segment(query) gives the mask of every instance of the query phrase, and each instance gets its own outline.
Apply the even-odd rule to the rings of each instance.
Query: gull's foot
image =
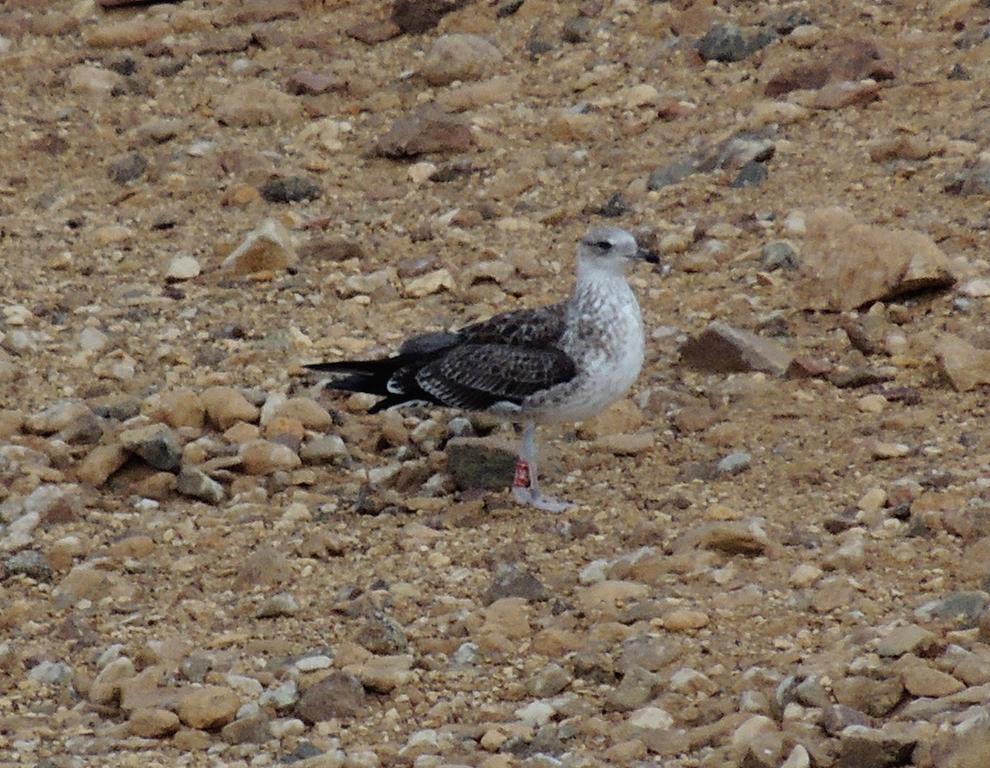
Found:
[[[542,511],[553,513],[559,513],[575,507],[574,503],[543,495],[539,492],[526,487],[514,486],[512,489],[512,494],[514,499],[518,504],[533,507]]]

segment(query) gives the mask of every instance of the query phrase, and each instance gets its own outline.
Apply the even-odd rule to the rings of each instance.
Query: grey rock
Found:
[[[781,240],[768,243],[763,247],[761,254],[762,267],[768,271],[780,269],[787,271],[795,271],[801,266],[800,258],[793,244],[786,240]]]
[[[745,188],[758,186],[768,179],[768,170],[766,164],[755,160],[748,162],[742,166],[737,175],[729,185],[733,188]]]
[[[540,580],[527,570],[515,564],[504,564],[499,567],[487,592],[484,599],[484,604],[489,605],[500,599],[508,597],[520,597],[532,602],[546,600],[549,596],[547,589]]]
[[[67,664],[60,662],[43,661],[31,668],[28,674],[28,678],[33,681],[48,685],[59,686],[66,685],[71,681],[74,674],[73,668]]]
[[[631,666],[626,671],[620,683],[606,694],[606,705],[609,709],[619,711],[628,711],[637,709],[653,699],[654,691],[661,681],[659,675],[637,666]]]
[[[42,552],[35,550],[23,550],[12,555],[5,560],[4,565],[8,575],[23,575],[38,581],[49,581],[52,575],[52,569],[46,557]]]
[[[986,608],[990,602],[990,594],[983,591],[959,591],[945,597],[925,604],[916,609],[915,616],[920,620],[926,621],[937,620],[950,620],[966,627],[975,626],[981,614]]]
[[[719,475],[728,476],[733,476],[741,473],[750,467],[752,459],[749,453],[742,451],[731,453],[719,460],[716,466],[716,470]]]
[[[268,717],[263,714],[256,714],[234,720],[223,727],[220,734],[222,739],[229,744],[261,744],[272,738]]]
[[[327,676],[304,691],[296,704],[295,711],[298,716],[308,723],[314,723],[338,718],[347,719],[356,717],[366,711],[367,697],[361,682],[353,675],[342,671],[334,671]]]
[[[563,27],[562,34],[562,39],[566,42],[574,44],[585,42],[589,40],[594,30],[594,24],[592,19],[582,16],[577,16],[566,21]]]
[[[257,612],[257,618],[275,618],[295,615],[299,611],[300,607],[294,596],[286,591],[272,596],[264,601]]]
[[[690,156],[676,161],[652,172],[648,179],[647,186],[649,190],[655,191],[677,183],[681,181],[697,171],[699,163],[697,158]]]
[[[177,490],[180,494],[196,498],[211,504],[217,504],[222,501],[225,495],[225,491],[222,485],[208,476],[204,471],[191,467],[183,467],[180,472],[177,481]]]
[[[276,687],[264,692],[258,699],[259,706],[271,706],[280,711],[285,710],[293,706],[299,699],[298,683],[294,680],[289,680]]]
[[[377,613],[364,621],[355,636],[355,642],[373,653],[381,655],[398,655],[406,652],[408,648],[408,641],[404,630],[400,624],[391,617],[381,613]]]
[[[137,455],[154,468],[164,471],[176,472],[179,468],[181,461],[181,447],[175,434],[171,429],[163,425],[151,425],[148,427],[125,431],[120,435],[121,443],[129,450]]]
[[[529,680],[528,689],[532,695],[541,698],[548,698],[556,695],[565,689],[573,680],[572,675],[556,663],[551,662],[546,665]]]
[[[502,442],[487,438],[453,438],[446,443],[447,468],[458,490],[500,490],[510,487],[513,480],[517,456],[515,450]]]
[[[455,652],[453,658],[454,662],[459,665],[471,665],[476,663],[478,657],[479,645],[469,641],[461,644]]]
[[[126,184],[141,177],[148,170],[148,162],[139,152],[132,152],[112,160],[108,166],[108,175],[111,180],[119,184]]]
[[[839,756],[836,764],[837,768],[890,768],[907,765],[911,762],[911,754],[917,742],[908,736],[860,726],[852,726],[845,729],[840,735]]]
[[[319,199],[322,195],[322,191],[319,185],[314,181],[305,177],[294,176],[269,179],[261,188],[260,193],[266,201],[274,203],[285,203]]]
[[[981,160],[962,170],[946,188],[948,192],[961,195],[990,195],[990,161]]]
[[[747,331],[734,328],[722,322],[714,322],[704,331],[681,346],[681,360],[690,366],[707,372],[722,373],[761,371],[781,376],[785,374],[793,358],[789,352],[776,342]]]
[[[699,54],[705,61],[713,60],[725,63],[742,61],[756,51],[772,42],[777,36],[772,30],[766,29],[758,31],[755,35],[746,36],[739,27],[733,24],[718,24],[714,24],[698,42],[696,47]]]

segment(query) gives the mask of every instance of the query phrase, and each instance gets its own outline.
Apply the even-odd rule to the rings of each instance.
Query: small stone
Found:
[[[420,298],[438,293],[445,290],[449,291],[455,289],[455,281],[447,268],[442,268],[414,278],[406,282],[403,289],[404,295],[410,298]]]
[[[910,624],[894,628],[879,642],[876,649],[878,654],[885,657],[898,657],[908,653],[925,654],[934,644],[936,639],[934,634],[914,624]]]
[[[124,88],[125,78],[113,71],[90,65],[76,65],[69,70],[68,83],[70,91],[81,94],[100,96],[108,96],[113,92]]]
[[[456,80],[462,81],[479,80],[488,75],[492,69],[501,62],[502,56],[498,49],[488,40],[478,35],[458,33],[444,35],[435,40],[424,61],[420,71],[425,80],[433,86],[447,85]]]
[[[235,127],[251,127],[291,121],[299,115],[299,108],[295,99],[291,96],[267,85],[255,81],[234,86],[221,97],[215,111],[216,118],[220,123]]]
[[[265,600],[259,608],[257,614],[257,618],[275,618],[295,615],[300,609],[299,605],[294,596],[290,593],[279,593]]]
[[[180,388],[162,393],[155,398],[146,402],[146,407],[152,417],[164,422],[175,429],[187,427],[197,430],[201,429],[204,423],[205,409],[200,397],[192,390],[188,388]]]
[[[174,472],[178,470],[181,462],[182,450],[175,433],[165,425],[159,424],[152,424],[145,426],[123,431],[119,436],[122,446],[137,455],[154,468],[168,472]]]
[[[510,487],[513,481],[517,457],[515,450],[501,441],[488,438],[452,438],[446,444],[447,468],[458,490],[500,490]]]
[[[709,624],[710,620],[707,614],[703,612],[686,609],[676,609],[664,614],[661,618],[661,623],[666,629],[676,632],[689,631],[703,628]]]
[[[141,738],[160,738],[172,735],[180,728],[180,719],[175,713],[165,709],[149,708],[138,708],[131,713],[128,723],[128,730],[130,734]]]
[[[856,725],[844,729],[840,735],[839,752],[836,768],[893,768],[897,766],[909,765],[916,740],[889,735],[884,731]]]
[[[201,271],[201,267],[197,259],[191,256],[186,255],[176,257],[171,260],[166,271],[166,279],[170,281],[183,281],[192,279],[198,276]]]
[[[408,642],[402,626],[392,618],[384,614],[376,613],[365,620],[354,637],[355,642],[372,653],[380,655],[393,655],[405,653],[408,648]]]
[[[502,598],[511,597],[520,597],[530,602],[543,601],[549,597],[549,593],[541,581],[527,570],[515,564],[503,564],[498,569],[485,595],[483,604],[487,606]]]
[[[789,583],[793,586],[800,588],[809,587],[819,579],[823,573],[822,569],[812,564],[805,563],[796,566],[789,576]]]
[[[714,24],[697,43],[697,50],[702,59],[706,61],[733,62],[741,61],[747,57],[753,52],[738,26],[731,24]]]
[[[208,418],[221,430],[225,430],[240,421],[251,423],[257,421],[260,412],[257,406],[253,405],[239,390],[231,387],[217,386],[206,389],[200,396],[206,410]]]
[[[154,42],[166,36],[170,31],[169,25],[161,19],[137,16],[127,20],[111,23],[101,23],[89,28],[85,35],[86,43],[95,48],[134,48],[144,46]]]
[[[301,672],[311,672],[323,669],[329,669],[332,665],[332,659],[328,656],[321,654],[303,657],[296,662],[296,668]]]
[[[236,275],[242,276],[264,271],[280,271],[294,265],[297,259],[291,237],[284,225],[274,219],[266,219],[259,227],[247,234],[239,246],[225,258],[221,265],[221,269],[229,271]]]
[[[322,191],[319,185],[311,179],[299,176],[270,178],[260,189],[261,196],[268,202],[277,203],[284,203],[315,200],[322,196]]]
[[[239,588],[250,588],[283,582],[292,577],[292,568],[286,557],[273,547],[269,545],[262,545],[241,562],[237,575],[236,583]]]
[[[755,187],[760,185],[767,180],[769,173],[766,163],[757,161],[749,161],[741,167],[737,175],[730,183],[730,188],[744,188]]]
[[[269,718],[263,714],[251,714],[236,719],[224,725],[221,731],[221,738],[229,744],[261,744],[271,739],[273,735],[271,731]]]
[[[178,475],[176,489],[180,494],[199,499],[210,504],[218,504],[225,498],[225,492],[223,486],[202,471],[193,467],[183,467]]]
[[[632,665],[626,669],[620,684],[606,694],[606,704],[609,709],[620,711],[627,711],[639,708],[651,701],[654,697],[654,693],[661,681],[660,677],[656,674],[636,665]]]
[[[466,5],[468,0],[396,0],[392,5],[391,21],[404,33],[413,34],[421,34],[435,27],[444,16]]]
[[[469,126],[463,120],[444,111],[439,105],[432,103],[423,106],[411,113],[397,119],[386,134],[379,139],[377,146],[378,153],[388,158],[403,158],[432,153],[464,152],[471,148],[473,140]]]
[[[850,106],[860,106],[870,103],[879,99],[879,85],[873,82],[851,81],[830,82],[819,90],[814,99],[813,106],[818,109],[840,109]]]
[[[764,246],[761,253],[763,267],[768,271],[780,269],[787,271],[793,271],[798,269],[801,263],[797,252],[793,244],[786,240],[770,242]]]
[[[631,713],[627,721],[628,725],[635,729],[647,730],[648,731],[665,730],[671,728],[674,723],[673,717],[663,709],[655,706],[646,706]]]
[[[43,661],[32,667],[28,673],[28,679],[37,683],[53,686],[64,686],[71,682],[74,674],[73,668],[67,664],[60,662]]]
[[[747,331],[737,329],[721,322],[714,322],[702,333],[685,343],[681,348],[682,361],[690,366],[707,372],[722,373],[760,371],[781,375],[785,374],[793,358],[791,354],[777,343]]]
[[[853,676],[836,681],[833,685],[833,692],[838,702],[846,707],[866,713],[875,717],[884,717],[899,703],[904,691],[902,681],[896,677],[878,680],[863,676]]]
[[[336,435],[324,435],[309,440],[302,445],[299,455],[304,462],[308,463],[325,464],[323,463],[335,464],[345,462],[349,457],[349,453],[343,439]]]
[[[609,434],[598,437],[594,442],[594,449],[619,456],[632,456],[641,454],[650,450],[655,446],[656,440],[655,435],[650,432],[640,432],[633,434]]]
[[[287,400],[276,409],[275,416],[294,419],[301,423],[303,427],[310,430],[323,431],[333,426],[333,419],[327,410],[313,399],[306,397],[294,397]],[[261,423],[265,423],[264,415]]]
[[[729,454],[721,459],[716,465],[716,471],[719,475],[726,476],[733,476],[741,473],[749,468],[752,460],[750,454],[746,452],[735,452]]]
[[[177,713],[182,723],[192,728],[208,730],[219,728],[234,720],[241,703],[239,697],[231,689],[221,686],[210,685],[190,690],[178,700]]]
[[[111,180],[119,184],[126,184],[139,178],[147,171],[148,162],[142,155],[136,152],[132,152],[114,159],[108,166],[108,175]]]
[[[281,443],[271,442],[264,440],[255,440],[243,445],[239,452],[244,470],[249,475],[269,475],[278,471],[288,471],[301,466],[302,462],[298,455],[289,447]]]
[[[128,657],[120,657],[110,662],[103,668],[90,685],[89,694],[90,701],[99,704],[109,704],[119,697],[122,681],[135,677],[135,668],[133,662]]]
[[[44,553],[34,550],[23,550],[8,557],[4,562],[4,567],[8,576],[22,575],[37,581],[50,581],[52,574],[52,569]]]
[[[555,696],[568,687],[573,679],[572,675],[557,664],[551,662],[546,665],[530,679],[527,688],[531,694],[540,698],[549,698]]]
[[[536,701],[515,710],[514,715],[523,723],[532,727],[539,727],[548,723],[555,713],[554,708],[548,703],[541,701]]]
[[[357,717],[365,711],[367,698],[362,684],[354,675],[341,671],[335,671],[305,690],[296,705],[295,711],[298,716],[308,723],[315,723],[338,718],[347,719]]]
[[[917,662],[903,671],[902,676],[905,689],[914,696],[938,698],[956,693],[965,687],[963,683],[951,675]]]
[[[990,384],[990,350],[981,349],[952,334],[944,334],[937,343],[935,349],[936,358],[941,371],[955,390],[961,392],[968,391],[982,385]]]

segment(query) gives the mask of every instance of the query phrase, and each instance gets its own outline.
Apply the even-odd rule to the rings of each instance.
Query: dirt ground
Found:
[[[627,0],[379,3],[366,0],[204,2],[103,9],[93,1],[8,0],[0,10],[0,766],[48,766],[630,766],[792,768],[990,765],[990,439],[987,435],[990,153],[990,10],[985,3],[722,3]],[[454,487],[446,444],[460,414],[423,408],[369,417],[366,399],[320,391],[304,362],[385,353],[411,332],[457,326],[504,310],[559,301],[571,287],[575,243],[591,225],[622,226],[659,251],[667,267],[632,271],[648,334],[646,366],[630,397],[593,423],[541,430],[547,488],[577,505],[555,516],[513,506],[506,492]],[[702,332],[715,321],[760,335],[786,360],[781,367],[747,355],[734,368]],[[945,278],[902,289],[902,248],[892,230],[915,230]],[[840,285],[814,278],[830,236],[850,263]],[[512,429],[474,421],[492,455]],[[270,218],[272,235],[246,258],[235,249]],[[699,338],[701,363],[681,351]]]

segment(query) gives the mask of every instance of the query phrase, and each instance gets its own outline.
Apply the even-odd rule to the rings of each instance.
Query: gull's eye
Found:
[[[596,247],[604,251],[610,250],[612,246],[612,243],[608,241],[603,240],[595,243]]]

